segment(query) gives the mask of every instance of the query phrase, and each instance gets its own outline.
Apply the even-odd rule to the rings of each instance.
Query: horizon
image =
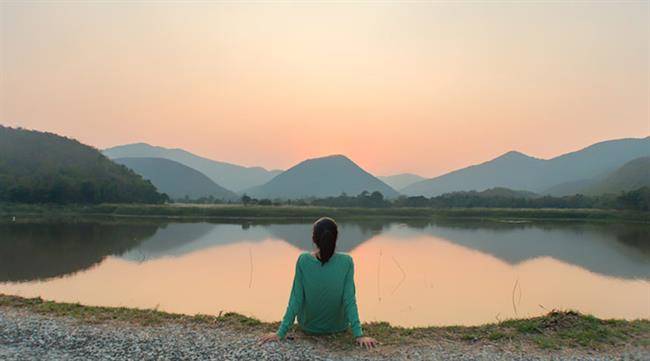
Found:
[[[211,158],[184,148],[174,147],[164,147],[144,142],[134,142],[136,143],[121,144],[104,148],[96,148],[102,152],[115,148],[136,145],[143,145],[170,150],[179,150],[191,153],[196,156],[214,161],[248,167],[260,167],[270,171],[285,171],[305,161],[341,156],[350,160],[363,169],[368,170],[364,165],[359,163],[353,158],[345,154],[338,153],[332,154],[325,154],[307,158],[300,160],[286,168],[270,168],[263,165],[244,165],[218,159]],[[505,152],[492,158],[470,164],[463,165],[456,169],[451,170],[450,172],[486,162],[490,161],[510,153],[517,153],[532,158],[543,160],[549,160],[579,151],[583,150],[597,144],[614,141],[631,140],[640,140],[650,138],[650,134],[646,136],[609,139],[602,140],[594,143],[588,144],[561,154],[557,154],[547,158],[542,158],[513,149]],[[426,179],[434,178],[449,173],[447,172],[436,175],[430,177],[422,174],[412,172],[408,172],[384,174],[379,174],[369,171],[373,175],[377,177],[385,177],[410,174],[423,177]]]
[[[647,2],[607,3],[486,4],[450,3],[315,4],[153,3],[125,4],[24,3],[8,1],[0,3],[0,123],[64,135],[101,149],[138,142],[169,148],[179,148],[220,162],[285,170],[304,160],[328,154],[344,154],[373,174],[388,175],[411,173],[430,178],[495,158],[512,150],[544,160],[606,140],[647,137],[650,132],[650,6]]]

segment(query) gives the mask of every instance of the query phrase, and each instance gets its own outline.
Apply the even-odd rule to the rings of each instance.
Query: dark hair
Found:
[[[336,222],[332,219],[324,216],[316,221],[313,226],[313,230],[312,239],[319,249],[319,260],[323,266],[332,256],[335,250],[338,233],[338,228]]]

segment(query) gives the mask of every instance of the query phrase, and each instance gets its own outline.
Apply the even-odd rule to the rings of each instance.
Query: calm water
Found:
[[[607,318],[650,318],[650,227],[641,225],[568,224],[518,224],[494,222],[395,222],[341,222],[339,250],[351,253],[355,260],[358,303],[363,321],[380,320],[403,326],[478,324],[507,318],[537,315],[552,309],[575,309]],[[72,223],[52,222],[0,223],[0,293],[4,293],[94,305],[123,306],[160,309],[172,312],[217,314],[221,311],[234,311],[266,320],[279,320],[286,306],[296,259],[300,252],[312,250],[309,223],[173,223],[156,221],[92,220]]]

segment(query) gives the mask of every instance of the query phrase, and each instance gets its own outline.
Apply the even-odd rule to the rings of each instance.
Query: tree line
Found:
[[[336,197],[316,198],[308,198],[296,200],[285,200],[257,199],[244,194],[240,202],[245,205],[277,206],[284,205],[340,207],[376,208],[399,207],[428,208],[532,208],[536,209],[547,208],[574,209],[582,208],[603,209],[623,209],[643,211],[650,211],[650,187],[643,187],[638,189],[618,194],[610,194],[591,196],[579,194],[559,197],[550,196],[524,197],[489,195],[475,191],[449,193],[434,197],[414,196],[401,196],[395,199],[386,199],[379,191],[369,192],[365,191],[355,196],[351,196],[344,193]]]

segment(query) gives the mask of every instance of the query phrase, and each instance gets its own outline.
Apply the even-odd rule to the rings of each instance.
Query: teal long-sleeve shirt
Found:
[[[289,302],[284,316],[277,332],[278,336],[283,339],[297,316],[299,325],[303,331],[313,334],[324,334],[340,332],[350,327],[355,337],[359,337],[363,335],[356,302],[354,278],[354,264],[351,256],[341,253],[335,253],[323,266],[313,254],[303,253],[299,257],[296,263],[295,274]]]

